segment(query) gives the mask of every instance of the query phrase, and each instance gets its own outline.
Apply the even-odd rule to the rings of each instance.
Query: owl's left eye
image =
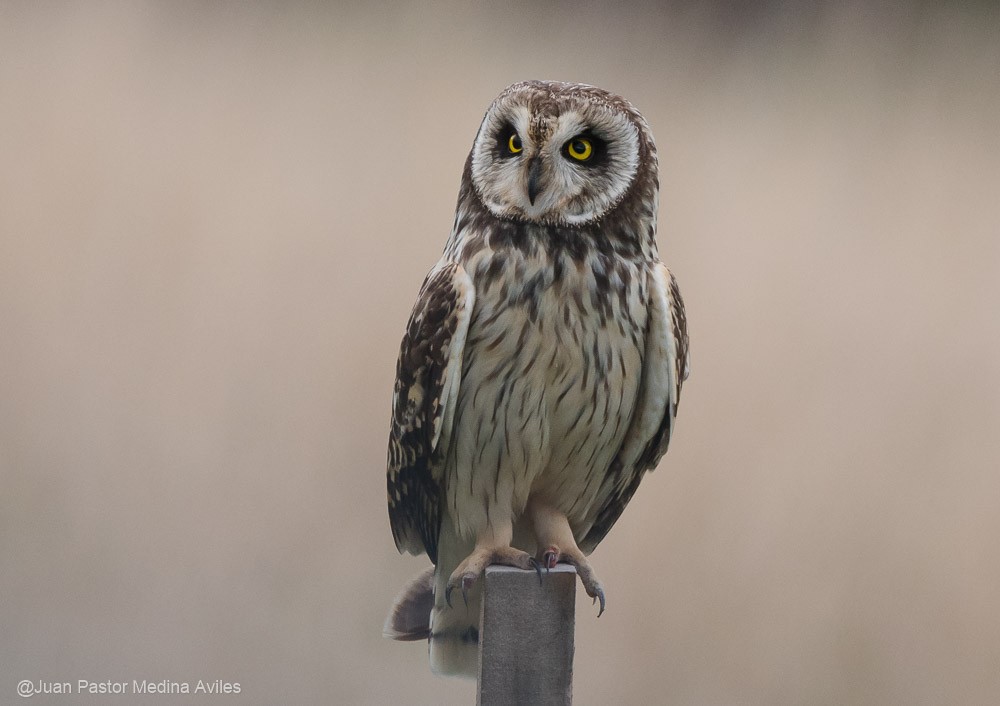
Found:
[[[523,151],[523,145],[521,139],[516,132],[510,135],[507,144],[507,148],[510,154],[517,154]]]
[[[583,137],[576,137],[568,142],[565,147],[566,153],[575,160],[583,162],[587,161],[592,157],[594,150],[594,146],[590,139]]]

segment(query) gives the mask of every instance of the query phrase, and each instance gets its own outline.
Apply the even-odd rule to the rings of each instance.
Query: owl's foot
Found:
[[[566,515],[555,507],[538,498],[533,498],[529,501],[528,508],[533,524],[541,563],[548,569],[554,568],[556,564],[561,562],[574,566],[588,595],[601,604],[598,617],[605,611],[606,602],[604,590],[583,553],[578,547]]]
[[[598,617],[604,612],[606,605],[605,592],[588,561],[574,544],[572,548],[562,551],[552,544],[542,553],[542,564],[548,569],[554,568],[557,563],[563,563],[573,565],[588,596],[592,597],[595,603],[600,602]]]
[[[535,569],[541,581],[541,567],[536,559],[527,553],[509,546],[487,546],[478,546],[466,559],[461,562],[451,575],[446,586],[445,599],[448,606],[452,607],[451,595],[454,589],[460,588],[464,602],[468,606],[468,592],[489,565],[503,565],[528,570]]]

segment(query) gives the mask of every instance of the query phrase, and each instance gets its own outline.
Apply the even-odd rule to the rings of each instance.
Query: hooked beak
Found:
[[[541,162],[537,157],[529,163],[528,172],[528,180],[527,189],[529,201],[533,207],[536,198],[542,189],[541,183]]]

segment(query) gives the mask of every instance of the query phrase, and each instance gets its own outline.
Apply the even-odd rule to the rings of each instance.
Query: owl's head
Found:
[[[492,104],[485,115],[470,156],[471,182],[481,201],[495,217],[551,225],[580,225],[601,219],[623,200],[638,178],[650,185],[655,200],[656,170],[655,149],[645,120],[625,99],[592,86],[544,81],[528,81],[509,86]]]

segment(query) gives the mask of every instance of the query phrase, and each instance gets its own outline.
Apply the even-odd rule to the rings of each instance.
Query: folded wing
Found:
[[[676,415],[682,385],[688,374],[688,340],[684,305],[675,278],[661,262],[650,273],[648,292],[648,319],[639,393],[639,402],[622,446],[612,463],[602,486],[604,499],[595,520],[579,547],[586,553],[590,553],[610,530],[632,497],[646,472],[655,468],[667,449]]]
[[[472,282],[461,266],[455,263],[440,263],[425,279],[407,325],[398,360],[388,452],[387,473],[388,507],[392,532],[397,548],[415,554],[426,553],[436,564],[441,502],[440,477],[434,462],[445,450],[450,439],[455,406],[461,378],[463,352],[475,298]]]

